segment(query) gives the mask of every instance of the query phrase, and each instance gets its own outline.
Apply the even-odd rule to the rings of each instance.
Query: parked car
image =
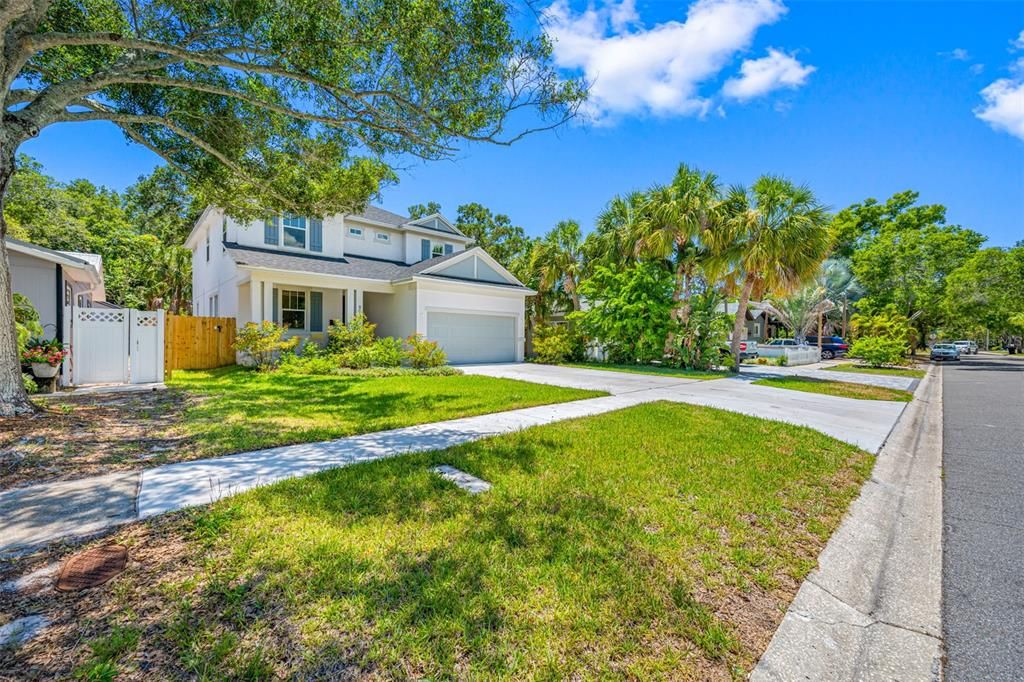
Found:
[[[956,346],[962,355],[978,354],[978,345],[973,341],[963,340],[953,342],[953,345]]]
[[[930,353],[930,360],[935,361],[951,360],[960,361],[960,351],[955,344],[947,343],[940,343],[932,346]]]
[[[755,359],[759,358],[758,351],[758,344],[754,341],[740,341],[740,360]],[[720,352],[723,357],[731,355],[731,349],[729,345],[720,346]]]
[[[849,345],[839,336],[823,336],[821,346],[821,359],[829,359],[845,356],[849,349]],[[818,346],[818,336],[806,336],[807,345]]]
[[[806,346],[806,343],[798,343],[795,339],[787,338],[780,339],[773,339],[765,345],[772,347],[795,347]]]

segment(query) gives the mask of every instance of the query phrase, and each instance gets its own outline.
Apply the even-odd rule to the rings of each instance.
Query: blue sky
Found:
[[[475,201],[506,214],[532,234],[541,234],[561,219],[575,218],[588,230],[600,209],[614,195],[670,179],[680,161],[714,172],[727,184],[749,182],[762,173],[777,173],[811,186],[823,202],[837,209],[869,197],[883,199],[902,189],[918,190],[924,202],[946,204],[949,219],[988,235],[990,245],[1009,245],[1024,237],[1024,2],[780,2],[776,0],[701,0],[697,2],[620,2],[568,5],[563,1],[549,7],[550,30],[558,39],[558,61],[568,72],[585,73],[596,80],[589,121],[531,137],[511,147],[469,146],[452,162],[405,162],[399,185],[385,189],[381,205],[400,212],[413,203],[438,201],[451,216],[459,204]],[[148,151],[125,143],[119,131],[106,124],[67,124],[50,128],[21,149],[41,160],[48,172],[63,180],[82,176],[120,190],[158,163]]]

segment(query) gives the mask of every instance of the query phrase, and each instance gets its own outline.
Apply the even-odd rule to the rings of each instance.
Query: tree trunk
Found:
[[[731,352],[734,362],[733,372],[738,373],[740,368],[740,352],[741,334],[745,327],[745,318],[753,286],[753,279],[748,275],[741,292],[739,299],[731,342]]]
[[[3,198],[14,169],[14,150],[10,148],[6,140],[0,140],[0,416],[12,416],[32,413],[34,408],[25,391],[21,374],[21,361],[18,352],[13,303],[11,272],[6,246],[7,226],[3,216]]]
[[[684,274],[684,266],[681,264],[676,267],[674,291],[673,296],[674,304],[670,310],[670,322],[679,325],[684,323],[682,307]],[[667,334],[663,350],[663,355],[670,355],[674,348],[674,340],[675,334],[670,330]]]

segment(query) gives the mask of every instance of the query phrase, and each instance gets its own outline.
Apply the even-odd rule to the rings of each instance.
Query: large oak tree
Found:
[[[188,177],[193,191],[203,203],[217,203],[242,220],[284,210],[316,215],[359,209],[392,174],[391,165],[404,154],[433,159],[449,157],[463,140],[510,143],[527,133],[559,125],[573,115],[584,94],[580,83],[558,78],[544,35],[523,35],[515,29],[533,15],[521,15],[501,0],[0,0],[0,76],[3,80],[3,118],[0,124],[0,200],[13,171],[19,145],[57,123],[107,121],[119,126],[129,140],[145,146]],[[22,389],[13,320],[10,273],[3,238],[7,227],[0,221],[0,415],[11,415],[32,409]]]

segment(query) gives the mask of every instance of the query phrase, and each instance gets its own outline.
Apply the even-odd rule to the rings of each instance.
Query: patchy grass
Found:
[[[179,430],[196,442],[200,455],[215,455],[302,442],[313,442],[443,420],[607,395],[598,391],[578,390],[507,379],[468,375],[370,377],[350,375],[304,375],[254,372],[237,366],[207,371],[176,371],[170,385],[203,398],[186,412]]]
[[[844,363],[826,368],[825,369],[829,371],[834,371],[860,373],[896,376],[915,378],[923,378],[927,372],[922,370],[900,367],[880,368],[851,363]]]
[[[233,367],[207,371],[175,371],[167,391],[81,395],[69,394],[36,399],[42,411],[28,417],[0,418],[0,489],[26,483],[103,474],[278,445],[317,441],[441,420],[606,395],[601,393],[484,376],[392,376],[340,375],[310,376],[280,373],[259,373]]]
[[[261,488],[210,506],[122,529],[118,538],[132,547],[129,569],[106,587],[71,596],[50,593],[21,604],[16,610],[48,614],[55,626],[15,653],[0,652],[0,677],[13,672],[54,678],[100,658],[82,642],[103,640],[114,626],[133,627],[142,634],[135,648],[115,647],[119,679],[201,678],[432,679],[743,679],[762,653],[796,590],[871,469],[870,454],[809,429],[696,406],[657,403],[527,430],[438,452],[411,455],[357,465]],[[495,485],[482,495],[468,495],[429,471],[440,462],[454,465]],[[0,611],[16,615],[2,600]]]
[[[721,378],[729,376],[729,372],[725,370],[697,370],[654,365],[641,365],[587,362],[580,363],[563,363],[563,366],[640,374],[671,376],[690,379],[707,380]]]
[[[878,400],[908,402],[913,399],[913,393],[909,391],[893,389],[863,384],[837,381],[831,381],[813,378],[796,376],[781,376],[761,379],[754,381],[754,385],[767,386],[842,397],[871,400]]]

